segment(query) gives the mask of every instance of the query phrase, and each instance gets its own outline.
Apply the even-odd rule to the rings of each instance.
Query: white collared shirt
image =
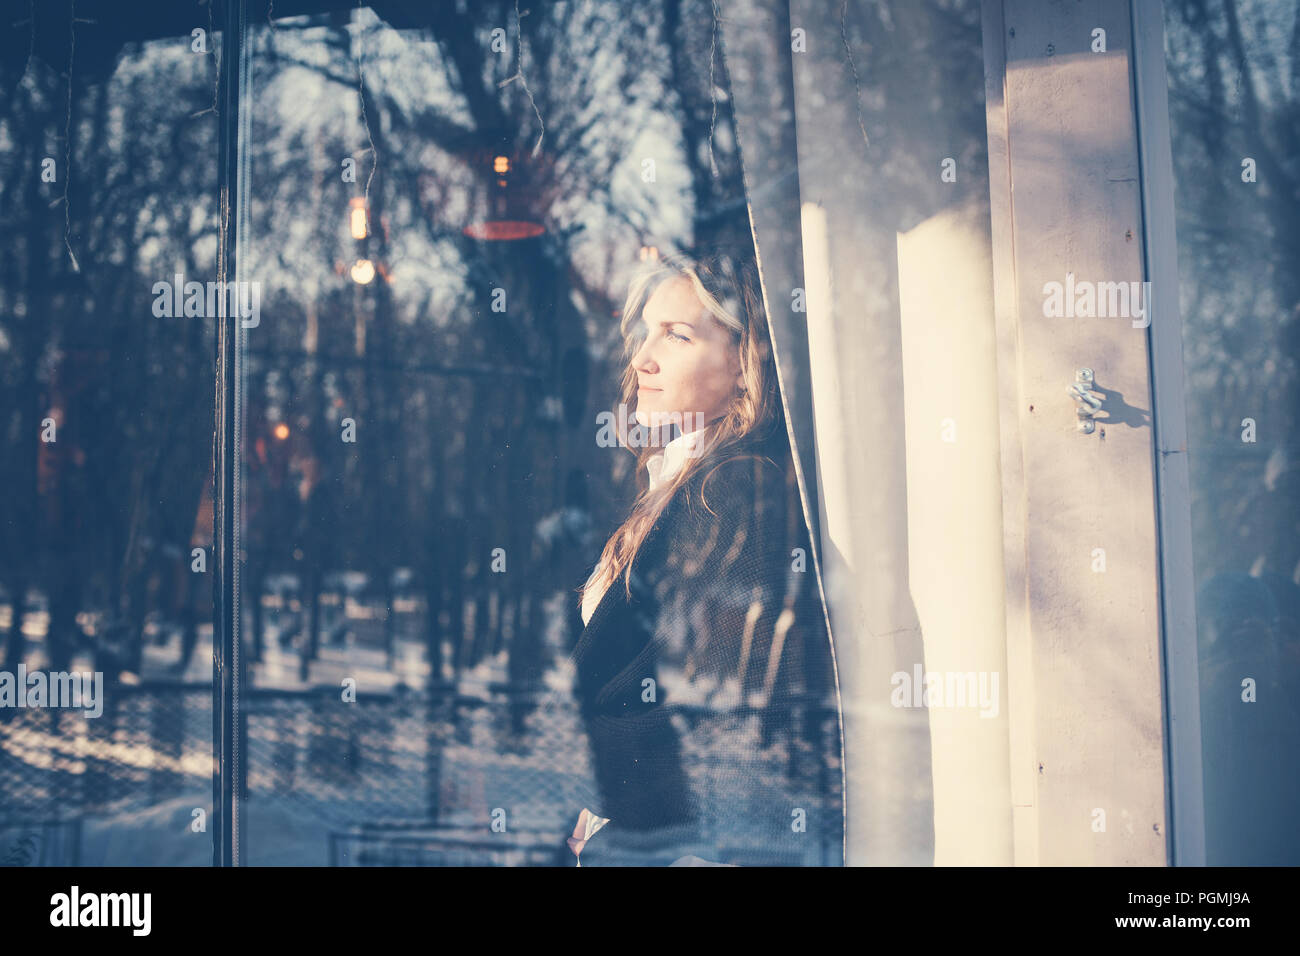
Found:
[[[686,461],[698,447],[698,440],[703,435],[702,431],[683,432],[666,444],[664,449],[650,458],[646,464],[652,490],[669,480],[679,471]]]
[[[650,489],[654,490],[677,474],[687,460],[698,447],[698,440],[702,435],[703,431],[693,431],[680,434],[665,445],[663,450],[650,457],[646,463]],[[582,617],[584,626],[588,623],[592,614],[602,599],[605,589],[593,587],[584,592],[582,607]]]

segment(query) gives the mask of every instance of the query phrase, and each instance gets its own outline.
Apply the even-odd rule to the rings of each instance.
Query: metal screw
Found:
[[[1047,55],[1050,56],[1054,55],[1054,44],[1048,43],[1046,50]]]
[[[1091,389],[1094,382],[1094,371],[1088,367],[1076,368],[1076,388]],[[1089,413],[1085,413],[1081,405],[1079,410],[1077,426],[1079,431],[1084,434],[1091,434],[1095,431],[1096,426]]]

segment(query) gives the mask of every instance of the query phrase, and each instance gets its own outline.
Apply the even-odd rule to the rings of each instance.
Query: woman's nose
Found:
[[[657,365],[654,360],[651,347],[651,341],[648,337],[641,345],[633,357],[632,363],[634,368],[652,374],[657,371]]]

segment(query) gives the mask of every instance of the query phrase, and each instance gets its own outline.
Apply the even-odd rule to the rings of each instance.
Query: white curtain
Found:
[[[847,862],[851,865],[1008,864],[1012,857],[998,414],[978,2],[957,17],[911,0],[868,8],[774,0],[727,0],[723,5],[723,38],[745,164],[754,232],[810,521],[819,539],[818,560],[837,657],[846,740]],[[930,706],[917,706],[930,678]]]

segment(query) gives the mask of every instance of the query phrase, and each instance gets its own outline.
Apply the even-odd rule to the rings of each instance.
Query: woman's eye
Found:
[[[669,329],[666,334],[666,337],[672,340],[683,341],[691,341],[687,337],[676,333]]]

